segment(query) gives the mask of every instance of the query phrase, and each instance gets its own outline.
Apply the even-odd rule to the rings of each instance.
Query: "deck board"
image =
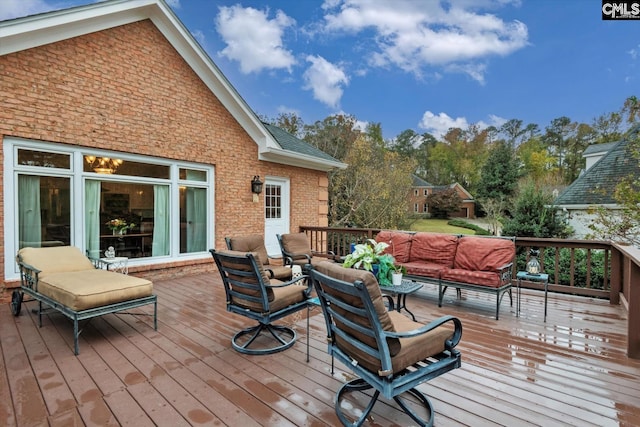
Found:
[[[339,424],[332,405],[336,390],[343,381],[353,377],[349,370],[337,362],[333,376],[330,370],[331,359],[326,352],[325,324],[319,307],[310,311],[310,362],[306,362],[306,312],[282,320],[295,327],[300,340],[289,350],[266,356],[241,355],[231,348],[230,337],[235,331],[252,323],[243,317],[226,312],[221,282],[215,275],[201,275],[153,283],[158,297],[158,331],[153,330],[151,317],[110,314],[90,321],[80,336],[80,356],[73,356],[72,323],[57,313],[44,315],[42,329],[32,309],[36,303],[24,303],[21,316],[13,317],[6,303],[0,306],[0,424],[10,426],[51,425],[128,425],[331,426]],[[461,318],[464,330],[460,348],[463,366],[421,386],[434,403],[436,426],[640,426],[640,361],[626,358],[626,314],[623,308],[598,299],[549,294],[547,323],[543,322],[543,291],[523,290],[520,318],[507,297],[502,301],[499,321],[494,320],[495,302],[488,295],[465,291],[462,300],[457,300],[454,291],[445,296],[443,307],[437,307],[437,288],[426,284],[418,295],[411,295],[406,302],[421,322],[449,313]],[[407,425],[407,419],[392,402],[378,402],[367,425]],[[139,314],[150,313],[150,305],[133,310]]]

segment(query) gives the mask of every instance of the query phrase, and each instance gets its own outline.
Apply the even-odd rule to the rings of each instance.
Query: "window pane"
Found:
[[[100,249],[102,254],[108,247],[113,246],[116,252],[116,256],[125,256],[131,258],[151,257],[154,238],[154,186],[147,184],[136,184],[101,182],[100,189]]]
[[[170,175],[170,170],[169,166],[138,162],[114,158],[89,155],[84,155],[84,166],[83,170],[86,172],[94,172],[100,174],[106,174],[123,175],[156,178],[168,179]]]
[[[265,218],[270,219],[280,219],[282,215],[281,202],[282,204],[281,195],[281,185],[265,185]]]
[[[69,178],[31,176],[27,175],[18,175],[18,204],[19,212],[18,229],[19,247],[37,247],[70,245],[71,241],[70,212],[70,182]]]
[[[206,251],[207,235],[207,225],[206,221],[207,213],[207,194],[205,188],[181,187],[180,190],[180,253],[184,253],[201,252]]]
[[[190,169],[180,168],[179,171],[179,180],[187,180],[203,182],[207,182],[207,175],[206,171]]]
[[[18,149],[18,164],[23,165],[56,168],[70,169],[70,154],[63,154],[40,151],[23,149]]]

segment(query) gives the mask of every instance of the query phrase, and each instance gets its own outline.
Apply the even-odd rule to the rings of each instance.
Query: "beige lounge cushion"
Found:
[[[18,253],[19,257],[23,262],[32,266],[42,271],[40,278],[52,273],[77,271],[94,270],[95,268],[92,262],[81,252],[79,248],[72,246],[60,246],[58,247],[50,247],[38,248],[28,247],[20,249]]]
[[[77,271],[48,273],[40,277],[37,291],[41,294],[46,296],[73,310],[78,311],[144,297],[152,296],[153,286],[149,280],[105,270],[91,268],[85,271]]]

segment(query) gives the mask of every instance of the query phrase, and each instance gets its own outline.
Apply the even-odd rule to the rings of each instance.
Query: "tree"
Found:
[[[563,220],[561,219],[552,205],[553,197],[549,194],[542,191],[531,181],[527,181],[523,185],[517,198],[512,212],[513,216],[504,222],[503,231],[503,235],[513,236],[551,238],[557,237],[562,238],[566,238],[570,232]]]
[[[343,161],[349,165],[346,169],[332,173],[330,180],[330,224],[339,227],[348,225],[362,227],[394,228],[402,225],[407,218],[407,196],[410,192],[412,181],[411,175],[415,169],[415,162],[401,157],[396,153],[388,151],[383,145],[373,140],[362,134],[353,143]],[[372,136],[377,134],[375,126],[372,130]]]
[[[272,124],[299,138],[302,138],[304,130],[305,125],[303,119],[295,113],[289,112],[291,113],[280,113],[275,120],[269,122]]]
[[[357,122],[354,116],[338,114],[330,116],[321,121],[317,121],[312,125],[305,125],[304,130],[305,135],[302,139],[335,158],[339,160],[344,160],[350,148],[362,132],[355,128]]]
[[[480,182],[476,194],[477,197],[487,199],[508,199],[513,195],[517,187],[518,173],[518,164],[515,158],[514,152],[511,146],[502,141],[497,141],[489,153],[487,160],[482,167]]]
[[[449,188],[436,191],[428,195],[426,199],[431,211],[432,215],[437,218],[448,218],[451,213],[459,211],[462,206],[462,201],[454,188]]]

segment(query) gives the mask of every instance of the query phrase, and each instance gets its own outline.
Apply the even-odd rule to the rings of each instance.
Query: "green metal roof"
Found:
[[[276,126],[263,122],[263,124],[268,131],[282,148],[282,149],[321,159],[336,162],[340,161],[319,149]]]

